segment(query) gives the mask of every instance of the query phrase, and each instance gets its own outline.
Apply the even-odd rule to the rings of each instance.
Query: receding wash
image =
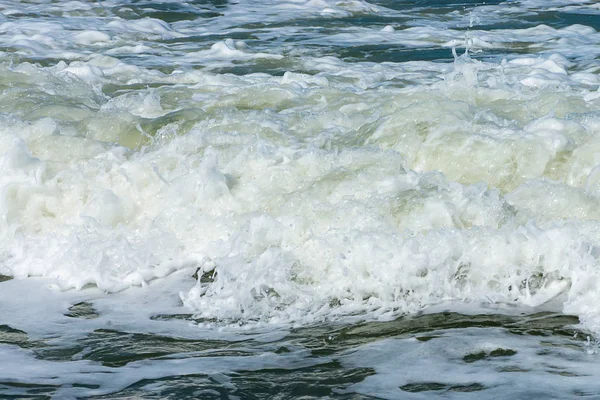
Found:
[[[445,1],[341,0],[92,0],[84,1],[0,0],[0,397],[47,399],[429,399],[570,398],[600,394],[600,88],[600,2],[581,0]]]

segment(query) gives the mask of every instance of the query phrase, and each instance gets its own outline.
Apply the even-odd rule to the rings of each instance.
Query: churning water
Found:
[[[600,3],[582,0],[463,1],[323,0],[104,0],[100,1],[0,0],[0,396],[11,398],[395,399],[410,398],[565,398],[600,394],[600,363],[596,341],[600,334],[600,15]]]

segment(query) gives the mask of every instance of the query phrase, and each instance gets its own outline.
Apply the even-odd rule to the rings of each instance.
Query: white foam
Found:
[[[32,128],[18,120],[12,123],[27,127],[2,158],[11,179],[5,183],[3,205],[5,226],[4,271],[19,277],[34,275],[52,277],[62,288],[81,288],[90,283],[111,292],[146,283],[209,257],[218,266],[215,283],[198,285],[181,296],[187,306],[207,318],[306,322],[360,311],[374,317],[413,311],[448,300],[543,303],[562,291],[573,294],[580,275],[596,262],[596,255],[586,253],[598,239],[580,232],[576,221],[555,225],[551,222],[571,218],[595,219],[595,200],[559,181],[569,179],[568,169],[556,169],[557,186],[534,186],[556,154],[582,146],[583,125],[560,118],[524,114],[507,125],[490,111],[476,123],[468,123],[477,107],[514,96],[514,88],[496,85],[497,66],[460,61],[437,89],[390,89],[389,95],[404,93],[387,112],[374,111],[380,96],[335,79],[346,74],[344,63],[332,60],[333,71],[317,77],[288,73],[282,79],[262,75],[224,78],[192,75],[211,84],[193,87],[195,98],[206,111],[233,105],[238,109],[223,119],[202,122],[185,135],[138,153],[84,138],[61,139],[61,123],[47,129],[60,132],[53,148],[51,136],[33,140]],[[145,94],[121,95],[97,108],[114,120],[116,114],[155,119],[168,114],[160,98],[169,91],[147,90]],[[45,71],[61,79],[67,71],[92,84],[98,79],[121,79],[128,66],[108,58],[88,63],[77,62]],[[299,121],[293,108],[276,114],[252,110],[323,93],[326,88],[325,102],[314,102],[312,122]],[[559,58],[541,60],[529,59],[503,67],[505,79],[514,82],[535,69],[557,74]],[[369,140],[375,147],[364,149],[343,146],[344,137],[367,122],[379,122]],[[414,114],[430,125],[418,142],[405,142],[402,132],[419,129]],[[107,128],[88,119],[88,135],[106,141],[95,134]],[[522,101],[546,101],[535,92]],[[493,183],[500,191],[475,183],[481,179]],[[398,72],[382,69],[381,80]],[[502,194],[529,180],[506,198]],[[440,150],[449,145],[457,150],[452,154]],[[502,184],[517,169],[521,174]],[[4,135],[7,139],[16,135],[10,128]],[[242,52],[230,41],[229,51]],[[530,201],[539,195],[550,202]],[[264,129],[270,129],[272,137],[264,137]],[[449,178],[428,170],[442,170]],[[524,223],[533,216],[539,223]],[[311,144],[302,146],[299,137]]]
[[[76,43],[84,45],[97,44],[95,43],[107,42],[110,40],[110,36],[105,33],[97,31],[84,31],[75,35],[73,39]]]
[[[0,20],[0,44],[14,52],[12,62],[1,65],[3,123],[0,129],[0,236],[1,272],[20,278],[41,275],[65,290],[93,285],[112,293],[143,286],[186,268],[216,266],[215,282],[173,288],[172,297],[200,316],[225,320],[304,323],[356,314],[367,319],[388,318],[451,301],[538,305],[563,296],[562,310],[580,315],[589,329],[600,329],[600,317],[595,310],[598,256],[597,216],[599,150],[597,111],[598,31],[582,26],[482,30],[477,27],[532,13],[540,4],[523,2],[506,8],[492,5],[448,14],[446,21],[424,10],[404,25],[333,27],[325,33],[289,22],[297,18],[322,19],[381,14],[401,19],[408,14],[359,1],[299,1],[253,4],[241,1],[219,10],[226,17],[170,23],[151,18],[125,19],[115,13],[135,12],[110,3],[98,11],[86,3],[70,2],[65,12],[81,13],[82,18],[7,18]],[[470,49],[450,63],[430,62],[378,63],[344,61],[332,49],[384,44],[408,48],[447,49],[461,45]],[[64,12],[54,4],[6,2],[3,14]],[[536,54],[511,54],[504,60],[476,61],[468,54],[496,48],[509,53],[515,48]],[[240,75],[210,73],[221,68],[238,66],[286,71],[281,77],[263,73]],[[19,57],[63,60],[48,67],[22,61]],[[247,28],[258,23],[280,27]],[[558,1],[553,7],[574,6]]]

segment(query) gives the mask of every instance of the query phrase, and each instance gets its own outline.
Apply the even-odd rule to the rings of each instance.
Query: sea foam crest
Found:
[[[555,78],[575,87],[582,84],[557,70],[564,60],[551,56],[546,60],[523,60],[499,65],[462,59],[451,72],[435,65],[373,66],[379,80],[367,80],[368,68],[351,70],[341,60],[329,59],[328,72],[312,77],[303,74],[230,76],[196,72],[164,74],[149,72],[133,78],[127,66],[110,59],[89,61],[102,74],[64,74],[66,65],[43,69],[23,64],[6,72],[16,79],[31,79],[43,95],[52,97],[64,81],[71,97],[89,105],[79,113],[68,100],[47,111],[53,117],[35,118],[18,114],[6,120],[0,136],[6,150],[1,155],[2,273],[20,277],[35,275],[53,277],[62,288],[81,288],[91,284],[110,292],[145,284],[181,268],[198,269],[198,284],[180,297],[200,317],[232,321],[308,322],[358,313],[366,318],[388,318],[444,302],[495,302],[536,306],[559,296],[564,310],[581,316],[593,328],[598,318],[590,305],[596,295],[598,244],[594,169],[596,164],[593,111],[597,101],[554,85]],[[173,84],[110,97],[93,88],[101,79],[104,85],[143,79]],[[432,84],[370,90],[383,80],[399,75],[415,67],[415,80],[446,71]],[[548,70],[547,89],[525,85],[522,77]],[[20,87],[13,87],[12,98],[25,102]],[[551,115],[549,98],[562,101]]]

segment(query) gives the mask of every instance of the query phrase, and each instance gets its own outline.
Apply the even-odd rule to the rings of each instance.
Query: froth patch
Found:
[[[240,75],[180,70],[169,74],[103,56],[43,68],[26,62],[4,70],[12,80],[30,85],[26,91],[13,84],[6,106],[15,116],[2,125],[0,140],[10,149],[2,154],[1,200],[2,272],[18,277],[41,276],[52,278],[63,289],[97,286],[108,293],[145,285],[185,268],[205,268],[207,259],[215,272],[211,281],[200,281],[181,290],[181,298],[190,311],[210,320],[308,323],[351,316],[386,319],[447,302],[493,302],[534,306],[558,298],[564,307],[594,320],[594,310],[574,298],[596,298],[594,266],[598,263],[598,239],[594,233],[597,183],[594,100],[575,90],[583,83],[570,75],[570,62],[561,56],[525,57],[500,63],[474,61],[467,53],[450,64],[428,63],[379,64],[348,63],[334,57],[301,60],[303,67],[318,73],[287,72],[280,77],[263,74]],[[240,41],[227,39],[191,56],[211,67],[266,57],[278,61],[279,55],[257,53]],[[160,36],[172,27],[146,20],[135,34]],[[561,83],[531,88],[522,81],[532,76]],[[23,113],[20,104],[37,106],[37,114]],[[428,34],[426,29],[408,29],[406,35]],[[27,122],[45,113],[52,117]],[[556,30],[542,29],[537,33],[550,34]]]
[[[87,45],[105,42],[107,42],[110,40],[110,36],[105,33],[97,31],[84,31],[78,33],[74,35],[73,40],[77,43],[83,45]]]

